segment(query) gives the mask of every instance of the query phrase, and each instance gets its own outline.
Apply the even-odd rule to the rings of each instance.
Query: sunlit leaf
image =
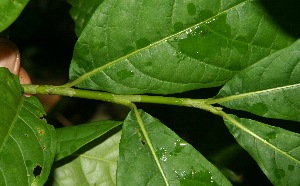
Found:
[[[220,103],[225,106],[231,108],[251,112],[261,116],[272,118],[300,121],[300,101],[299,97],[300,89],[300,39],[292,45],[269,56],[257,63],[247,68],[239,73],[222,88],[214,101]]]
[[[28,2],[30,0],[1,0],[0,3],[0,18],[1,16],[0,23],[0,32],[6,29],[9,25],[15,21],[22,11]]]
[[[300,134],[289,131],[252,120],[248,119],[238,118],[230,114],[225,120],[225,122],[230,131],[237,141],[256,161],[262,170],[274,185],[281,185],[298,186],[300,182],[300,176],[299,178],[300,168]]]
[[[74,126],[60,128],[56,130],[58,143],[57,152],[55,160],[58,160],[70,155],[83,146],[95,139],[103,135],[109,131],[122,123],[123,122],[117,121],[113,121],[107,120],[109,121],[98,121],[91,123]]]
[[[56,140],[54,128],[46,123],[46,120],[42,118],[45,113],[39,101],[34,97],[26,97],[22,95],[22,90],[17,77],[13,75],[5,68],[0,68],[0,120],[0,185],[43,185],[48,178],[55,154],[56,148]]]
[[[219,0],[202,0],[180,1],[164,0],[140,1],[134,0],[129,2],[125,1],[108,0],[102,2],[92,14],[79,38],[74,50],[74,54],[70,70],[70,79],[75,81],[67,85],[83,88],[102,90],[124,94],[147,93],[158,93],[165,94],[184,91],[206,87],[213,87],[222,85],[237,72],[278,50],[291,44],[295,40],[283,32],[274,23],[260,4],[258,0],[233,0],[229,1]]]
[[[150,142],[148,142],[142,130],[143,130],[138,123],[137,117],[132,111],[124,121],[123,130],[120,146],[120,156],[118,163],[117,181],[118,185],[173,185],[231,185],[229,181],[207,160],[196,150],[167,127],[145,112],[141,111],[140,116],[147,134],[149,138]],[[153,148],[155,156],[152,151],[151,148]]]

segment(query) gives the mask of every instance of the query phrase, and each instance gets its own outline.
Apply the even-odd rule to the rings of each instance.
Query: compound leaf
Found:
[[[107,0],[102,2],[92,13],[76,44],[70,70],[70,83],[67,85],[124,94],[150,93],[161,94],[166,94],[208,87],[213,87],[222,85],[239,71],[276,51],[289,45],[295,40],[280,29],[267,14],[258,0],[234,0],[230,1],[220,0],[201,0],[181,1],[165,0],[141,1],[135,0],[129,1]]]

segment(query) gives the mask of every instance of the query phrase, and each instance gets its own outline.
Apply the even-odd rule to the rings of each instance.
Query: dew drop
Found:
[[[180,140],[176,140],[174,144],[174,151],[170,153],[170,155],[174,155],[175,156],[180,153],[181,153],[181,152],[183,149],[187,144],[187,143],[179,139]]]
[[[194,185],[198,183],[198,184],[205,185],[219,185],[215,183],[215,181],[212,176],[211,172],[207,171],[207,170],[203,172],[201,171],[195,171],[192,166],[192,170],[188,173],[185,171],[184,171],[179,175],[180,185]]]
[[[168,160],[167,150],[164,148],[159,148],[156,152],[156,153],[160,160],[165,162],[166,161]]]

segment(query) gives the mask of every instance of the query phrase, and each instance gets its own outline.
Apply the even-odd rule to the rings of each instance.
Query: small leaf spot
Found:
[[[194,3],[189,3],[187,6],[187,10],[190,16],[191,15],[192,16],[196,14],[196,7]]]
[[[136,41],[136,45],[138,49],[145,47],[151,44],[151,43],[148,39],[144,38],[142,38]]]
[[[268,112],[268,107],[263,103],[256,103],[258,104],[254,104],[251,109],[254,110],[255,110],[256,113],[260,115],[263,115]]]
[[[183,30],[183,28],[184,26],[182,22],[176,22],[173,27],[174,27],[175,32],[179,32],[179,31]]]
[[[42,135],[44,134],[44,131],[40,128],[37,129],[39,134]]]
[[[42,171],[42,167],[38,165],[35,165],[37,166],[33,169],[33,173],[35,177],[39,176],[40,175]]]
[[[276,178],[279,179],[283,179],[281,178],[285,177],[285,171],[282,169],[275,169],[275,172],[274,170]]]
[[[293,171],[295,169],[294,165],[288,165],[288,170]]]

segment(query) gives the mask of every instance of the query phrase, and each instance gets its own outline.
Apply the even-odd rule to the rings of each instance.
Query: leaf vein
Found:
[[[76,85],[83,81],[87,78],[91,76],[95,75],[100,72],[104,70],[109,67],[122,62],[126,59],[127,59],[131,56],[133,56],[138,53],[142,51],[150,48],[164,42],[181,34],[189,30],[198,28],[200,25],[204,24],[209,21],[212,20],[218,16],[227,12],[251,0],[246,0],[244,1],[243,1],[234,6],[230,7],[203,21],[185,29],[181,31],[171,35],[163,38],[147,46],[134,51],[133,52],[126,55],[122,56],[119,58],[107,63],[104,65],[94,69],[80,76],[76,79],[64,85],[66,87],[71,87]],[[108,38],[108,37],[109,36],[105,37]]]

